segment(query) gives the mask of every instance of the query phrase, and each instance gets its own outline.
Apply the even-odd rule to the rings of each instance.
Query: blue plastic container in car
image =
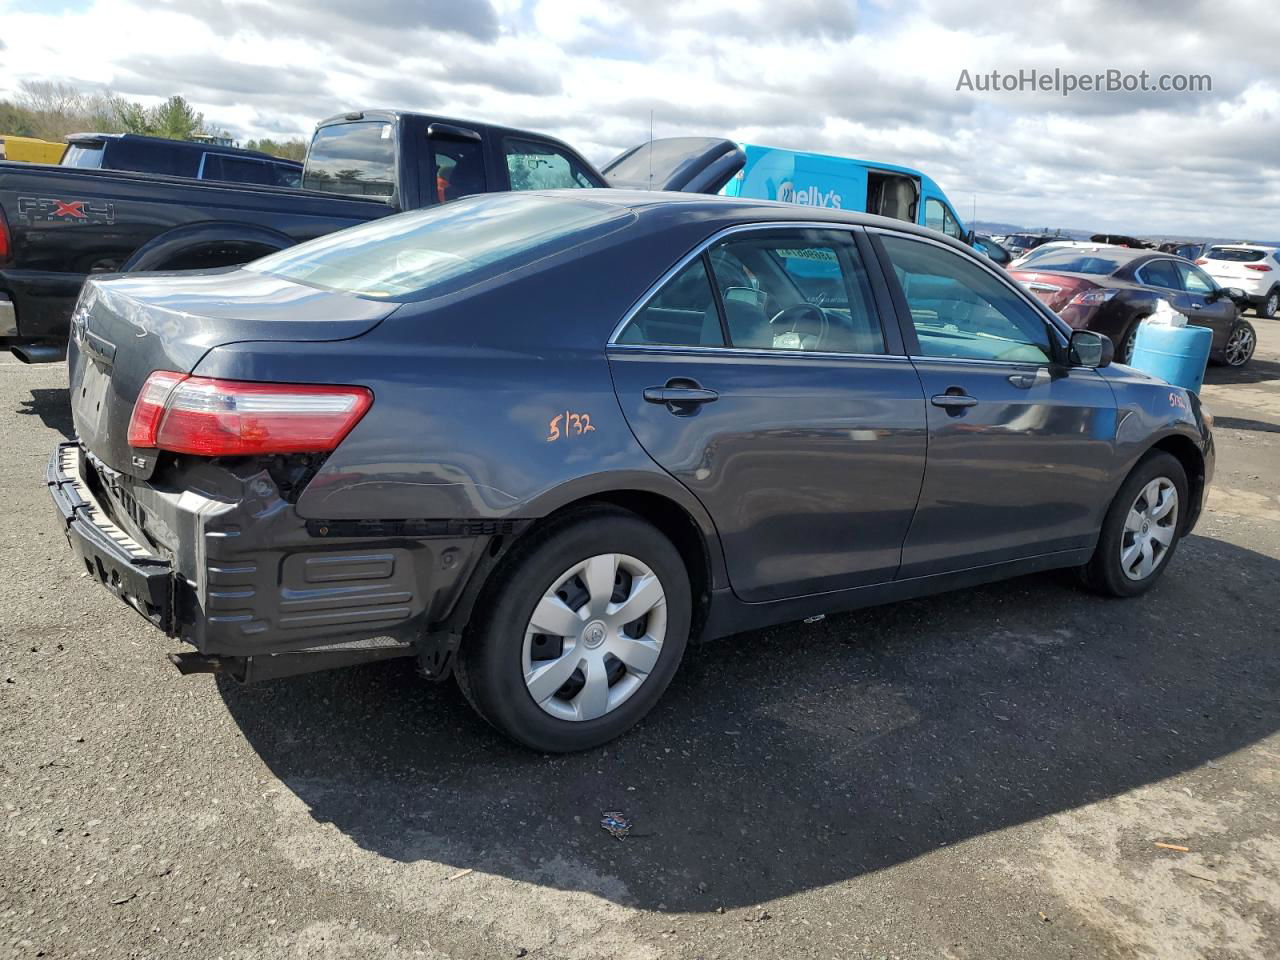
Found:
[[[1189,325],[1183,326],[1145,322],[1140,325],[1129,365],[1198,394],[1202,384],[1212,342],[1212,332],[1209,328]]]

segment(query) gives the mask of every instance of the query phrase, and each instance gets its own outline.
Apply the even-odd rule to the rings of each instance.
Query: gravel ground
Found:
[[[1210,510],[1157,589],[1137,602],[1105,601],[1080,592],[1057,573],[738,637],[693,649],[662,705],[638,731],[604,750],[562,759],[531,755],[505,744],[472,715],[453,685],[427,685],[403,662],[240,688],[208,676],[180,677],[164,658],[175,646],[75,569],[41,480],[50,447],[69,431],[63,365],[25,367],[0,358],[0,488],[8,494],[0,529],[0,957],[537,958],[1223,958],[1280,956],[1280,484],[1280,321],[1257,320],[1263,348],[1244,374],[1213,370],[1203,396],[1218,418],[1219,467]],[[623,810],[635,824],[622,842],[599,828],[603,810]]]

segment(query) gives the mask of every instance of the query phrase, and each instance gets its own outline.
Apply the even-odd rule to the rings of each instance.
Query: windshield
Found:
[[[1264,251],[1245,248],[1215,247],[1209,250],[1205,256],[1209,260],[1236,262],[1255,262],[1263,259],[1265,255]]]
[[[1036,260],[1034,270],[1043,272],[1054,271],[1081,273],[1099,275],[1109,275],[1121,266],[1121,261],[1101,255],[1066,251],[1057,251]]]
[[[374,299],[410,300],[447,294],[576,247],[612,232],[634,218],[629,210],[606,202],[512,193],[473,196],[431,208],[376,220],[275,253],[246,266],[249,270]]]

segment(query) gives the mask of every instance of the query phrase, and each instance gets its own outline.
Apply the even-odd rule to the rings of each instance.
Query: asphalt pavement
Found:
[[[177,648],[72,564],[42,480],[49,450],[70,432],[64,364],[25,367],[0,354],[0,938],[0,957],[207,958],[793,958],[1268,958],[1280,955],[1280,320],[1256,320],[1262,346],[1248,371],[1211,369],[1203,399],[1217,418],[1218,473],[1206,515],[1157,588],[1139,601],[1108,601],[1080,591],[1066,574],[1045,575],[731,638],[692,649],[664,701],[635,733],[597,752],[552,759],[509,746],[471,712],[454,686],[425,683],[406,661],[243,687],[209,676],[181,677],[164,657]],[[600,827],[602,811],[622,811],[632,831],[620,841]]]

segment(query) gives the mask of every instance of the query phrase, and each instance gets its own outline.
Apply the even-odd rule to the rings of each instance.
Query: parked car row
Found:
[[[1104,333],[1116,344],[1116,358],[1125,363],[1132,357],[1139,324],[1155,312],[1158,301],[1164,300],[1194,324],[1211,328],[1213,335],[1211,358],[1237,368],[1250,362],[1256,345],[1256,332],[1241,315],[1241,306],[1249,301],[1243,289],[1223,286],[1191,261],[1154,251],[1116,246],[1092,245],[1060,248],[1011,271],[1011,275],[1075,329],[1088,329]]]

